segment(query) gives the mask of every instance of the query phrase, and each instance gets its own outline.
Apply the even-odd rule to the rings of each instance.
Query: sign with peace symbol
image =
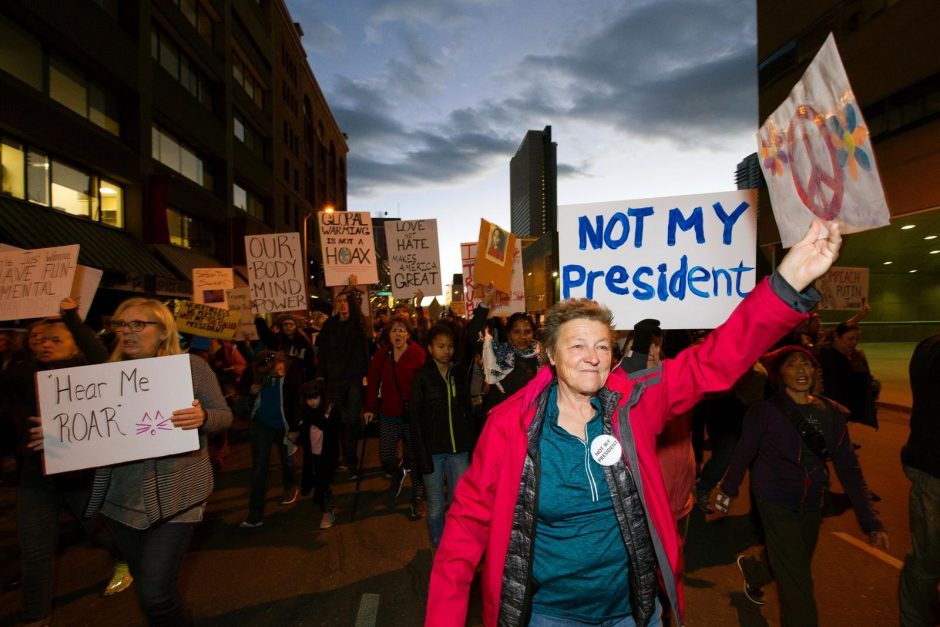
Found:
[[[803,204],[814,214],[824,220],[833,220],[840,214],[845,189],[843,172],[838,160],[837,153],[826,127],[825,118],[808,105],[800,105],[791,119],[787,135],[790,170],[795,190]]]

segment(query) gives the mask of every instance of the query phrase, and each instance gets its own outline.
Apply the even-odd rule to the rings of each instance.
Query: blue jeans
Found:
[[[427,497],[427,525],[432,547],[437,548],[440,542],[444,527],[444,515],[461,477],[468,469],[470,463],[468,451],[459,453],[445,453],[432,455],[434,472],[424,475],[424,481]],[[447,499],[445,504],[445,478],[447,485]]]
[[[189,546],[196,523],[160,523],[145,530],[134,529],[107,518],[109,528],[122,555],[128,562],[141,609],[151,626],[173,626],[188,625],[192,622],[179,589],[178,578],[184,556]]]
[[[529,627],[636,627],[636,622],[632,615],[617,619],[612,619],[604,621],[600,623],[586,623],[579,621],[570,619],[554,617],[540,614],[533,614],[529,623]],[[661,605],[657,599],[655,606],[654,613],[649,622],[647,627],[662,627],[662,622]]]
[[[283,442],[285,434],[284,429],[274,429],[261,423],[260,419],[254,419],[250,425],[250,433],[252,460],[251,484],[248,521],[260,522],[264,516],[266,491],[272,446],[277,446],[282,468],[282,481],[285,494],[289,492],[294,486],[294,478],[286,448]]]
[[[940,608],[937,586],[940,581],[940,479],[917,469],[904,465],[904,472],[912,482],[909,500],[909,514],[912,537],[912,552],[906,556],[900,579],[900,623],[904,627],[935,625],[940,621]]]

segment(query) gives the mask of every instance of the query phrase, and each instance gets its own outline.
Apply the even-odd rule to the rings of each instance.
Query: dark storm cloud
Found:
[[[755,77],[756,55],[753,15],[744,12],[742,2],[725,1],[658,2],[637,8],[611,23],[594,37],[553,56],[530,56],[522,63],[522,71],[536,73],[567,87],[573,95],[572,103],[555,108],[556,115],[570,115],[587,120],[603,120],[634,136],[672,139],[680,146],[699,141],[709,144],[720,143],[721,135],[756,127],[756,82]]]
[[[609,131],[642,138],[671,140],[677,148],[721,148],[724,136],[756,128],[756,43],[753,7],[739,0],[659,0],[647,3],[632,2],[620,14],[605,16],[601,27],[579,40],[556,43],[553,55],[530,55],[506,70],[507,93],[500,97],[450,112],[444,123],[422,125],[408,120],[388,105],[409,90],[410,95],[433,93],[444,70],[442,62],[427,50],[420,28],[437,20],[455,29],[466,16],[449,2],[389,0],[381,3],[369,26],[383,25],[382,37],[396,36],[406,52],[388,62],[382,72],[368,81],[338,80],[331,101],[337,119],[350,138],[350,192],[362,196],[381,186],[445,183],[470,178],[512,157],[525,129],[564,124],[568,120],[605,124]],[[586,161],[579,164],[559,163],[559,176],[589,176],[591,163]]]

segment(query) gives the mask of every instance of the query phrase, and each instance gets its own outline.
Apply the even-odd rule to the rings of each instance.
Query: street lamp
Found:
[[[305,297],[307,314],[309,315],[310,299],[310,289],[309,285],[310,273],[310,262],[308,246],[308,220],[316,214],[316,211],[310,211],[304,217],[302,222],[303,234],[303,251],[305,268],[304,269],[304,280],[306,299]],[[323,213],[333,213],[335,210],[334,205],[328,204],[323,207]]]

